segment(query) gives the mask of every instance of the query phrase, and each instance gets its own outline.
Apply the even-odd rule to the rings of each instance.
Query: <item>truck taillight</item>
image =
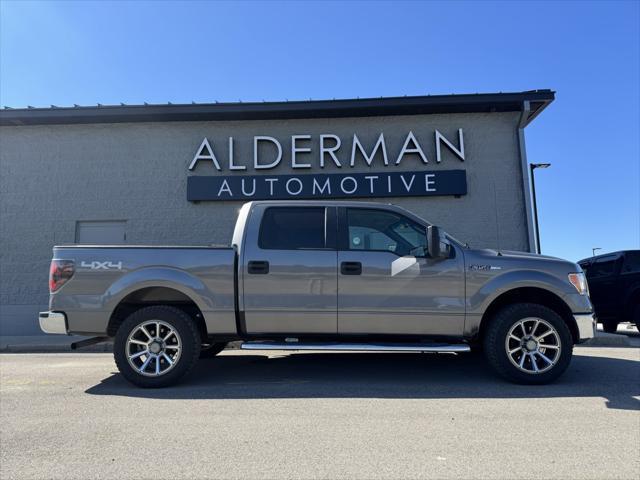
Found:
[[[50,266],[49,281],[49,289],[51,294],[61,288],[73,275],[75,271],[74,261],[68,260],[63,260],[53,259]]]

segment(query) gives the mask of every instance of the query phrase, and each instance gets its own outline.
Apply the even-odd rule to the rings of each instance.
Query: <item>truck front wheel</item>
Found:
[[[498,312],[490,321],[484,337],[484,350],[488,361],[498,374],[515,383],[530,384],[544,384],[553,381],[565,371],[569,364],[572,356],[573,340],[567,324],[556,312],[542,305],[527,303],[508,305]]]
[[[149,388],[163,387],[176,383],[192,369],[199,358],[201,341],[200,336],[194,323],[186,313],[178,308],[167,306],[151,306],[142,308],[131,314],[119,327],[114,342],[114,357],[118,369],[127,380],[140,387]]]

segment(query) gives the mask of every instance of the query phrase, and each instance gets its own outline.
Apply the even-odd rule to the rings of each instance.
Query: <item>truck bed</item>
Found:
[[[122,300],[126,300],[129,294],[149,286],[146,292],[136,294],[136,301],[151,301],[158,296],[173,299],[177,302],[186,297],[195,299],[209,331],[220,334],[236,334],[234,306],[234,274],[236,251],[232,246],[155,246],[130,245],[61,245],[53,248],[53,259],[74,261],[75,274],[61,289],[50,296],[50,311],[65,311],[67,318],[67,326],[70,333],[90,335],[107,334],[110,318],[107,312],[111,312]]]

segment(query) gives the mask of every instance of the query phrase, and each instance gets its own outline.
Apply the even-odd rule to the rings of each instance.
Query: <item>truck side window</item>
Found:
[[[413,249],[426,245],[426,237],[425,228],[417,223],[399,214],[382,210],[353,208],[355,209],[347,209],[348,244],[349,250],[377,251],[389,251],[401,256],[409,255]]]
[[[320,249],[325,248],[325,207],[268,207],[265,212],[262,219],[259,236],[259,248],[266,249],[292,250],[299,249]]]

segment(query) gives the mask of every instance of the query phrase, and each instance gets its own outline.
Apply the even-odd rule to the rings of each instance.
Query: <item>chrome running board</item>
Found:
[[[241,344],[241,349],[248,350],[295,350],[328,351],[365,351],[388,352],[436,352],[451,353],[470,352],[470,347],[466,344],[441,344],[437,343],[417,344],[406,344],[396,343],[392,344],[380,343],[311,343],[285,342],[250,341]]]

